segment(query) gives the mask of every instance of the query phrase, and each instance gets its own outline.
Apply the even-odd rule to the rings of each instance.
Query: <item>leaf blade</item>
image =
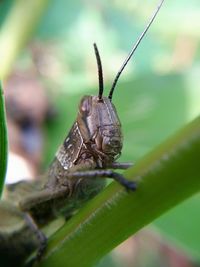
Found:
[[[6,173],[7,163],[7,134],[6,117],[5,108],[3,91],[2,86],[0,81],[0,196],[1,196],[3,188]]]

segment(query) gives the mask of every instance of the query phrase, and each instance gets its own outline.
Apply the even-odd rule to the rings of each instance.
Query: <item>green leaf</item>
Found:
[[[199,177],[200,169],[199,161],[200,147],[200,118],[197,118],[180,131],[175,135],[162,144],[155,150],[147,155],[132,168],[125,172],[125,176],[130,179],[137,181],[138,185],[137,191],[133,193],[126,193],[123,188],[117,184],[113,183],[94,199],[90,202],[75,216],[64,225],[52,238],[49,243],[48,249],[44,257],[39,266],[48,267],[55,266],[60,267],[65,266],[76,267],[80,266],[85,267],[91,266],[104,256],[107,253],[127,238],[182,201],[200,191],[200,181]]]
[[[0,83],[0,197],[2,192],[5,178],[7,163],[7,136],[6,119],[5,108],[4,101],[3,88],[2,90],[1,81]]]
[[[156,226],[162,233],[166,240],[175,246],[180,248],[193,258],[198,261],[200,260],[200,237],[198,233],[199,230],[200,220],[199,210],[200,206],[200,194],[197,194],[180,205],[179,205],[171,211],[165,214],[155,221]]]

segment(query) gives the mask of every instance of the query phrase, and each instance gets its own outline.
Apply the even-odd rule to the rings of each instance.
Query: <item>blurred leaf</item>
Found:
[[[64,34],[69,31],[70,27],[74,24],[75,24],[80,15],[80,11],[81,11],[83,7],[83,3],[79,0],[71,1],[62,0],[58,1],[54,0],[51,0],[51,3],[47,9],[41,21],[40,26],[37,31],[37,36],[41,38],[56,38],[60,37],[62,38]],[[74,36],[78,33],[74,32]]]
[[[14,2],[14,0],[8,0],[4,1],[5,0],[1,1],[0,2],[0,25],[2,24],[8,13],[11,7]]]
[[[14,1],[14,2],[1,28],[0,33],[0,56],[1,60],[0,71],[0,75],[1,79],[7,77],[12,67],[12,65],[18,54],[20,50],[26,43],[29,39],[36,25],[39,21],[39,19],[43,13],[49,1],[47,0],[28,0],[30,1],[22,0]]]
[[[200,259],[200,233],[199,235],[200,216],[199,212],[200,206],[200,194],[198,194],[191,198],[164,215],[162,217],[155,221],[155,225],[159,228],[166,237],[166,239],[175,245],[183,249],[189,255],[195,258],[199,261]],[[190,180],[190,177],[187,178]]]

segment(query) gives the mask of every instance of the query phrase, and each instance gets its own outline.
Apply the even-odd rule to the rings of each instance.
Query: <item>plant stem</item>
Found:
[[[200,152],[200,118],[197,118],[174,136],[162,144],[155,150],[145,157],[132,168],[125,172],[125,176],[131,180],[137,181],[138,185],[137,191],[127,193],[120,185],[113,183],[109,186],[100,194],[84,206],[77,215],[70,220],[53,236],[49,242],[48,248],[39,266],[46,267],[56,266],[85,267],[92,266],[106,254],[130,236],[176,205],[194,194],[200,190],[200,166],[199,162]]]
[[[7,135],[6,118],[4,102],[4,99],[3,90],[0,81],[0,198],[2,193],[5,178],[7,163]]]

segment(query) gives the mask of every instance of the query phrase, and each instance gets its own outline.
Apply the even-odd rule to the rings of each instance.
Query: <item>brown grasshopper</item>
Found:
[[[14,261],[16,266],[21,266],[25,261],[34,251],[38,250],[38,258],[40,257],[46,245],[46,237],[40,228],[61,215],[68,219],[81,205],[101,191],[105,185],[105,181],[104,177],[112,178],[118,182],[128,190],[134,191],[137,188],[135,182],[126,180],[123,175],[112,170],[115,169],[125,169],[133,165],[129,163],[119,163],[115,160],[120,156],[122,148],[122,138],[121,125],[115,107],[112,102],[112,97],[115,87],[120,75],[152,23],[158,12],[164,0],[162,0],[158,6],[146,28],[139,38],[117,74],[110,91],[108,97],[103,96],[103,75],[101,62],[98,50],[95,43],[94,46],[98,69],[99,79],[99,91],[98,96],[84,96],[80,102],[77,118],[64,142],[60,147],[54,159],[47,172],[41,179],[30,183],[24,181],[8,186],[8,201],[0,201],[0,257],[2,266],[12,266]]]

